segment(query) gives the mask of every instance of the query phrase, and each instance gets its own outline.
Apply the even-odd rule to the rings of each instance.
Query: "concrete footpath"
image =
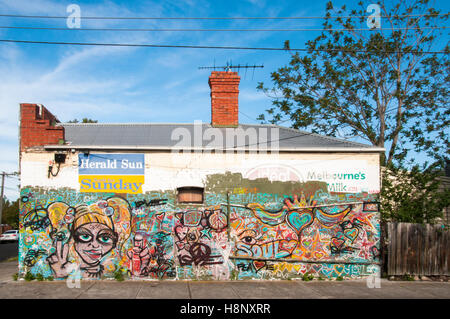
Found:
[[[371,299],[450,299],[450,282],[415,281],[415,282],[381,280],[378,288],[369,288],[366,280],[348,281],[312,281],[308,282],[300,281],[231,281],[222,282],[190,281],[130,281],[118,282],[113,280],[101,281],[81,281],[80,288],[68,288],[66,281],[41,282],[37,281],[27,282],[22,280],[14,281],[12,276],[17,272],[17,262],[2,262],[0,266],[0,299],[17,299],[21,298],[44,299],[64,298],[69,299],[87,299],[96,298],[109,299],[113,298],[126,299],[263,299]]]

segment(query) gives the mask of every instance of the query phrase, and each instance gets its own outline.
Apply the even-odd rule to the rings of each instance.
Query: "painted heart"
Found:
[[[315,273],[319,274],[320,273],[322,269],[322,265],[320,264],[316,264],[312,265],[312,269],[316,272]]]
[[[331,240],[331,244],[338,248],[339,248],[344,244],[344,240],[333,237]]]
[[[257,272],[261,269],[266,265],[266,262],[264,261],[253,261],[253,265]]]
[[[174,228],[175,232],[175,233],[179,241],[183,241],[186,237],[187,233],[187,229],[184,227],[180,225],[178,225]]]
[[[340,276],[344,270],[344,266],[342,265],[334,265],[334,269],[338,277],[339,276]]]
[[[353,242],[357,237],[359,233],[359,232],[358,228],[352,228],[348,229],[345,229],[344,232],[345,236],[351,240]]]
[[[163,221],[165,213],[159,213],[161,214],[157,214],[155,215],[157,219],[161,222]]]
[[[321,271],[323,275],[324,274],[327,277],[331,277],[331,275],[333,271],[333,270],[328,267],[322,267]]]
[[[315,254],[314,254],[317,259],[321,259],[324,255],[324,253],[320,251],[321,252],[315,252]]]
[[[298,265],[293,265],[293,267],[296,273],[298,274],[301,270],[302,265],[300,265],[296,264]]]
[[[297,235],[301,235],[300,234],[304,228],[310,225],[313,221],[313,217],[311,212],[306,212],[293,211],[289,212],[286,219],[290,227],[296,231]]]
[[[296,247],[297,245],[297,241],[293,240],[282,240],[280,241],[279,242],[279,249],[280,251],[284,251],[288,253],[290,255]]]

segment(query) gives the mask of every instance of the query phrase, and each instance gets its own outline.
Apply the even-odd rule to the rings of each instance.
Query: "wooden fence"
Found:
[[[443,275],[449,276],[450,258],[450,231],[443,228],[437,225],[426,225],[407,223],[388,223],[383,226],[385,251],[385,271],[387,271],[387,275],[403,275],[405,274],[430,276]]]

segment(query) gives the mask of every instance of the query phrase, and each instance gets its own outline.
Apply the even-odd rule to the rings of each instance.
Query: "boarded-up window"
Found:
[[[203,195],[204,189],[200,187],[181,187],[177,189],[177,195],[178,203],[203,203]]]

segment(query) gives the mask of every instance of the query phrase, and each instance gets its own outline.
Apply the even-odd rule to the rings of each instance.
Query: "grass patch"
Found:
[[[302,280],[305,281],[312,281],[314,279],[314,275],[313,275],[309,273],[305,273],[302,277]]]
[[[44,281],[44,278],[42,274],[40,273],[36,275],[36,280],[39,281]]]
[[[29,271],[25,274],[24,279],[29,282],[30,281],[32,281],[36,279],[34,275],[30,272]]]
[[[118,271],[114,273],[114,278],[115,280],[120,282],[124,281],[125,278],[124,277],[123,273],[120,271]]]
[[[409,274],[405,274],[402,276],[402,280],[409,281],[415,281],[414,276]]]
[[[125,274],[126,270],[122,268],[118,268],[114,273],[114,279],[117,281],[121,282],[125,280],[126,276]]]

